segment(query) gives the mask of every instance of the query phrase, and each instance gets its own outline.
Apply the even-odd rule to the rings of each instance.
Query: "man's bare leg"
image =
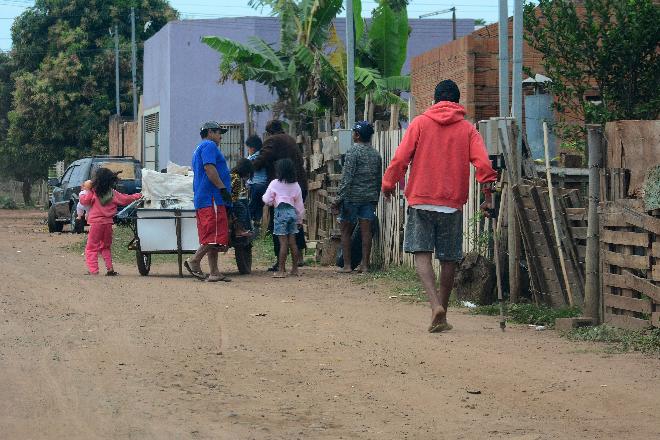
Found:
[[[193,256],[188,259],[190,265],[192,270],[202,272],[201,267],[201,262],[203,258],[208,252],[213,245],[201,245]]]
[[[286,270],[285,266],[289,248],[287,235],[278,235],[279,248],[278,263],[278,271],[273,274],[273,278],[282,278],[286,277]]]
[[[448,309],[449,300],[451,292],[453,289],[454,280],[457,263],[455,262],[443,262],[439,263],[441,267],[439,293],[439,297],[441,304],[445,311],[445,315],[440,322],[446,322],[446,312]]]
[[[357,271],[364,273],[368,272],[370,257],[372,246],[371,220],[361,219],[359,221],[361,234],[362,244],[362,257],[360,265]]]
[[[218,263],[218,249],[216,245],[209,245],[209,249],[207,251],[209,265],[210,271],[210,277],[223,277],[219,270]]]
[[[288,246],[291,250],[292,264],[292,268],[290,273],[295,276],[299,275],[298,265],[301,260],[301,252],[297,245],[296,238],[296,234],[291,234],[287,236],[288,238]]]
[[[343,260],[343,268],[339,269],[338,272],[343,273],[352,273],[351,246],[351,237],[354,226],[355,225],[349,222],[343,221],[340,223],[341,233],[341,240]]]
[[[446,320],[446,310],[438,294],[438,290],[436,288],[436,282],[435,275],[432,264],[432,252],[418,252],[414,254],[415,269],[417,273],[429,299],[432,310],[432,314],[431,327]]]

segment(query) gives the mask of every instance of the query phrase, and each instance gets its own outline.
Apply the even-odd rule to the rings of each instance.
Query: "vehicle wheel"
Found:
[[[48,229],[50,233],[61,232],[62,232],[63,228],[63,224],[59,222],[57,222],[55,213],[54,206],[49,207],[48,216]]]
[[[79,234],[83,232],[84,228],[84,220],[77,220],[77,215],[76,208],[75,206],[71,208],[70,221],[71,232],[74,233]]]
[[[151,260],[151,254],[142,253],[139,249],[136,252],[136,260],[139,273],[143,276],[147,276],[150,272]]]
[[[246,245],[239,245],[234,248],[235,254],[235,258],[238,270],[240,274],[245,275],[251,273],[252,260],[252,244],[248,244]]]

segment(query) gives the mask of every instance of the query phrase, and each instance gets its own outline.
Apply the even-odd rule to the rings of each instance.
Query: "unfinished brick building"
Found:
[[[498,60],[499,51],[498,42],[498,24],[496,23],[477,30],[471,34],[426,52],[412,60],[412,94],[415,98],[417,115],[421,113],[433,103],[433,95],[436,84],[442,79],[452,79],[458,84],[461,91],[461,104],[465,106],[468,118],[474,121],[485,119],[499,115]],[[523,51],[523,66],[530,68],[534,73],[543,73],[540,63],[542,56],[525,43]],[[509,19],[509,49],[511,60],[512,38],[512,20]]]

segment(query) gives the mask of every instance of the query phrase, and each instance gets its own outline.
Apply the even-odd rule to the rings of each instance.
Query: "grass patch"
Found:
[[[426,302],[427,298],[421,283],[414,269],[406,266],[394,266],[385,270],[381,270],[373,272],[357,277],[353,277],[353,281],[357,284],[377,284],[384,287],[387,291],[389,295],[414,302]]]
[[[569,340],[576,341],[602,342],[608,344],[609,351],[618,352],[626,352],[633,351],[656,355],[660,355],[660,329],[656,328],[648,330],[627,330],[609,326],[605,324],[593,327],[578,328],[564,334]]]
[[[564,318],[577,317],[581,315],[580,309],[576,307],[557,308],[557,309],[542,305],[528,304],[508,304],[505,308],[505,313],[508,320],[515,323],[524,324],[544,325],[550,327],[554,326],[554,323],[557,318]],[[477,315],[482,315],[497,316],[500,312],[499,304],[492,304],[494,305],[481,306],[471,309],[471,313]]]
[[[114,262],[136,265],[136,252],[127,248],[128,244],[134,237],[133,231],[128,226],[116,225],[113,231],[112,256]],[[67,247],[69,251],[79,254],[83,253],[87,242],[87,234],[80,234],[81,240]],[[154,254],[152,257],[152,264],[156,264],[173,262],[177,262],[177,254],[166,254],[162,255]]]

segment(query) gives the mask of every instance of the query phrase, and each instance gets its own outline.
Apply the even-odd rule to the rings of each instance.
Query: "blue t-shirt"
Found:
[[[208,140],[203,140],[194,151],[192,159],[192,169],[194,173],[193,185],[194,197],[194,205],[196,209],[199,209],[215,205],[225,205],[220,194],[220,190],[210,181],[205,172],[204,165],[209,164],[215,165],[221,180],[229,191],[231,191],[231,177],[226,160],[215,142]]]
[[[250,180],[250,184],[269,184],[266,167],[261,169],[254,172],[253,176]],[[260,155],[260,151],[258,151],[253,154],[248,156],[248,160],[253,161]]]

